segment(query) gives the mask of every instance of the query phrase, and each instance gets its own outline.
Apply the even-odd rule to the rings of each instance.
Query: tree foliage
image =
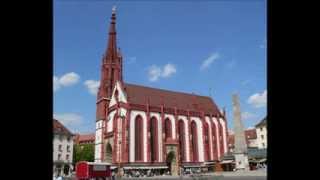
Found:
[[[75,164],[80,161],[86,161],[93,162],[94,160],[94,144],[83,144],[79,145],[74,145],[73,162]]]

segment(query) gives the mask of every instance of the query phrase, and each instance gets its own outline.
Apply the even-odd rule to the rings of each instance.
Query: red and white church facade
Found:
[[[225,111],[221,111],[210,97],[159,89],[126,83],[123,81],[122,62],[122,54],[116,44],[116,14],[114,9],[112,14],[107,48],[102,60],[100,85],[97,96],[97,100],[95,146],[95,162],[109,162],[115,165],[121,164],[122,167],[137,167],[141,166],[150,167],[160,167],[169,165],[172,172],[177,172],[177,166],[201,166],[220,161],[224,154],[228,152],[227,141],[228,138],[227,123],[225,115]]]

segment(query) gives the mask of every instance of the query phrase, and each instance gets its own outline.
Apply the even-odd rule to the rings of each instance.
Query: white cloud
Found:
[[[57,113],[53,114],[53,117],[62,123],[67,128],[73,133],[90,133],[94,132],[95,125],[94,124],[94,123],[84,121],[84,117],[79,114],[75,113],[62,113],[56,114]]]
[[[69,72],[71,73],[68,73],[64,75],[59,79],[59,83],[64,86],[71,86],[75,84],[79,81],[80,77],[79,75],[73,72]]]
[[[61,123],[69,128],[71,128],[73,131],[75,127],[81,125],[83,122],[83,117],[78,114],[74,113],[62,113],[60,114],[55,114],[53,115],[55,119],[56,119],[61,122]]]
[[[253,127],[248,127],[247,130],[252,129],[256,129]]]
[[[97,95],[98,90],[100,83],[99,81],[91,80],[86,80],[84,83],[84,84],[87,88],[90,94],[95,95]]]
[[[153,65],[149,68],[148,72],[149,78],[149,80],[153,82],[158,80],[158,79],[161,75],[161,68],[155,65]]]
[[[74,85],[79,82],[80,78],[81,77],[77,74],[73,72],[72,72],[64,74],[61,78],[60,76],[60,78],[56,76],[53,77],[53,82],[54,92],[55,92],[61,88],[62,87],[66,87]]]
[[[173,74],[176,73],[176,69],[174,65],[170,64],[166,64],[164,67],[162,74],[162,77],[169,77]]]
[[[242,120],[246,120],[255,118],[257,116],[255,114],[248,112],[244,112],[240,114],[242,115],[241,116]]]
[[[171,76],[175,73],[177,72],[176,67],[172,64],[168,63],[162,68],[161,66],[153,65],[148,69],[148,76],[150,81],[152,82],[157,81],[160,77],[167,78]]]
[[[203,70],[208,68],[213,62],[219,58],[220,58],[220,54],[218,53],[214,53],[212,54],[208,57],[208,58],[203,61],[200,67],[200,70]]]
[[[251,105],[256,108],[265,107],[267,102],[267,91],[265,90],[261,93],[256,93],[252,95],[248,98],[247,103]]]

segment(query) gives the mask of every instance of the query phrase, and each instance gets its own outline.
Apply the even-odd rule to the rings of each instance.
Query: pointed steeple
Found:
[[[105,53],[106,53],[105,61],[108,62],[115,62],[115,61],[117,58],[118,53],[117,52],[116,35],[116,26],[115,28],[116,22],[116,12],[115,5],[112,10],[111,23],[110,22],[109,32],[109,36],[107,48]]]
[[[100,86],[98,90],[97,97],[97,110],[96,112],[97,120],[106,119],[106,108],[109,104],[112,93],[116,82],[119,81],[123,84],[122,71],[122,55],[119,48],[117,47],[116,38],[116,14],[115,7],[113,7],[112,12],[111,21],[109,29],[107,48],[106,49],[103,57],[101,69],[101,73]]]

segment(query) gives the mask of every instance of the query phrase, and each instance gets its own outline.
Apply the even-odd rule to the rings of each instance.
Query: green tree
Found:
[[[74,145],[73,151],[74,149],[73,156],[73,163],[75,164],[80,161],[84,161],[93,162],[94,160],[94,144],[83,144],[79,145]]]

